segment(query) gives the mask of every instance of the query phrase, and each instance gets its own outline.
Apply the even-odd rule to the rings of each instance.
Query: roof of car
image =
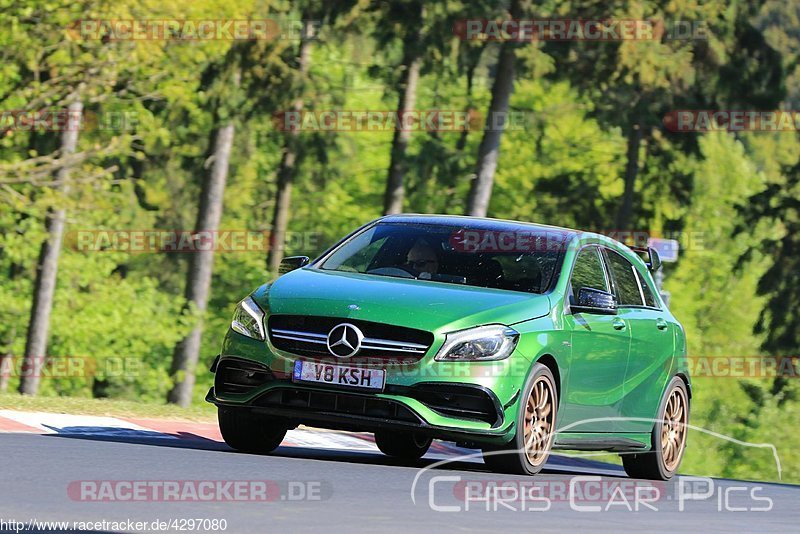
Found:
[[[500,219],[453,215],[425,214],[398,214],[381,217],[380,222],[399,222],[415,224],[426,224],[452,226],[463,226],[467,224],[472,228],[477,229],[507,231],[513,231],[532,230],[544,232],[556,232],[564,234],[568,238],[576,235],[581,232],[569,228],[525,222]]]

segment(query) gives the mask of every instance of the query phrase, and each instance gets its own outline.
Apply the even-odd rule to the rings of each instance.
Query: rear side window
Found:
[[[611,250],[606,249],[608,261],[618,299],[619,305],[623,306],[628,305],[642,306],[643,302],[639,287],[639,283],[633,265],[621,255]]]
[[[596,247],[587,247],[580,251],[576,260],[572,273],[571,284],[573,297],[577,300],[578,293],[581,288],[590,288],[609,292],[606,280],[603,266],[599,251]]]
[[[658,307],[654,295],[649,286],[647,282],[647,277],[636,271],[636,273],[639,278],[640,283],[644,298],[645,305],[649,307]]]

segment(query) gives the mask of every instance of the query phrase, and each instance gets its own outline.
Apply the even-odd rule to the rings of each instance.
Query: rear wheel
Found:
[[[516,436],[507,444],[499,447],[488,447],[483,449],[483,456],[485,464],[494,471],[515,474],[535,474],[541,471],[548,459],[554,438],[558,401],[554,377],[550,369],[541,364],[536,364],[527,385],[524,389],[518,419]]]
[[[631,455],[622,455],[623,465],[626,472],[630,477],[657,480],[669,480],[676,472],[682,459],[686,444],[689,409],[688,395],[686,385],[680,377],[674,377],[668,387],[659,408],[659,415],[652,431],[652,446],[650,451]]]
[[[405,433],[389,431],[379,431],[375,433],[375,442],[380,451],[389,456],[407,460],[416,460],[422,457],[428,450],[432,442],[431,438],[422,436],[414,433]]]
[[[230,446],[238,451],[251,453],[264,454],[271,452],[279,446],[287,433],[287,425],[283,421],[265,416],[254,414],[243,408],[218,407],[218,419],[220,431],[225,442]]]

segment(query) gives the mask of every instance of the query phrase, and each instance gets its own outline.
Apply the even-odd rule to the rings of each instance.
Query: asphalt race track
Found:
[[[534,478],[490,474],[479,459],[457,460],[429,469],[400,464],[376,452],[280,447],[272,457],[236,453],[217,441],[205,439],[163,440],[127,435],[98,437],[9,433],[0,435],[0,457],[4,458],[0,494],[0,520],[30,521],[169,521],[185,519],[225,519],[226,532],[329,531],[389,532],[419,530],[456,531],[522,528],[528,531],[620,531],[624,530],[686,532],[796,532],[800,521],[800,486],[748,483],[717,479],[710,482],[685,478],[682,482],[653,485],[628,479],[616,467],[580,459],[553,457],[544,473]],[[267,495],[245,492],[243,502],[228,499],[196,500],[183,493],[180,502],[166,502],[151,493],[133,500],[130,492],[103,495],[97,480],[112,484],[129,481],[269,481]],[[94,489],[88,494],[81,493],[81,481]],[[432,466],[437,460],[426,457],[420,466]],[[537,492],[522,491],[536,483]],[[497,493],[497,483],[506,489]]]

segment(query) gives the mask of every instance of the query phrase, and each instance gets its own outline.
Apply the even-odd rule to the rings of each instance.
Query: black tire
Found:
[[[621,455],[625,472],[632,478],[667,481],[672,478],[679,468],[686,445],[686,436],[689,413],[688,390],[682,378],[675,376],[670,382],[661,401],[654,426],[651,432],[651,449],[647,452]],[[681,395],[684,402],[685,418],[680,449],[677,455],[677,459],[670,462],[665,461],[664,450],[662,446],[662,434],[667,404],[673,392]]]
[[[422,436],[411,432],[377,431],[375,434],[375,442],[380,451],[388,456],[406,460],[418,460],[427,452],[432,442],[431,438]]]
[[[240,408],[218,407],[218,419],[220,431],[224,440],[230,447],[242,452],[261,454],[270,453],[278,447],[286,435],[287,427],[285,423],[279,420],[254,414],[245,409]]]
[[[554,431],[556,427],[558,401],[556,381],[550,369],[541,364],[536,364],[533,369],[521,393],[516,427],[517,431],[513,439],[507,444],[500,446],[483,447],[483,461],[492,471],[511,474],[532,475],[539,473],[545,466],[551,450],[554,439]],[[533,449],[539,451],[536,455],[535,461],[531,460],[525,444],[525,433],[527,417],[527,408],[534,389],[542,380],[548,388],[550,397],[549,404],[552,415],[549,431],[545,433],[543,446]]]

